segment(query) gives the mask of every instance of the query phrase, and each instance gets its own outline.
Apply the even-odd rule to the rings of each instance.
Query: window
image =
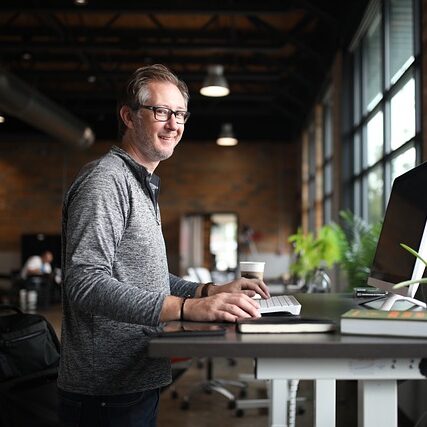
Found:
[[[323,157],[323,163],[321,167],[323,171],[323,223],[328,225],[332,220],[332,208],[333,186],[333,168],[332,164],[333,158],[333,125],[332,104],[330,90],[323,100]]]
[[[391,99],[390,106],[391,116],[390,120],[391,130],[390,138],[391,146],[391,150],[395,150],[401,146],[407,141],[411,139],[415,136],[415,116],[415,79],[411,78]]]
[[[302,178],[302,218],[303,230],[314,232],[323,225],[332,221],[333,174],[333,116],[332,111],[331,90],[328,90],[322,100],[315,106],[313,114],[307,130],[303,135]]]
[[[417,114],[418,108],[416,93],[420,90],[416,57],[420,56],[416,49],[415,37],[419,37],[415,21],[414,9],[418,7],[418,0],[377,0],[371,2],[358,32],[355,37],[350,49],[352,58],[353,108],[348,135],[346,150],[349,167],[345,179],[345,191],[354,196],[347,199],[347,207],[370,222],[374,222],[382,218],[394,178],[414,167],[420,159],[420,125]]]
[[[382,97],[382,78],[381,55],[382,46],[381,45],[381,24],[382,22],[380,16],[376,16],[368,30],[363,42],[365,47],[361,51],[363,71],[362,73],[363,89],[363,101],[364,111],[371,111]]]
[[[383,155],[384,138],[383,133],[383,115],[382,111],[378,111],[372,118],[368,120],[366,127],[366,149],[364,150],[366,153],[366,160],[367,166],[371,166],[375,164]]]
[[[315,128],[314,123],[311,123],[307,131],[303,137],[303,153],[302,160],[303,164],[302,187],[302,203],[303,229],[306,231],[314,231],[316,228],[316,189],[317,191],[316,182],[316,151]]]

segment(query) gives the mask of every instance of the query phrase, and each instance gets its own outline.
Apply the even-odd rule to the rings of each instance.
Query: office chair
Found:
[[[202,267],[189,267],[187,270],[189,280],[201,283],[207,283],[212,281],[212,277],[210,272],[208,268]]]
[[[2,350],[0,354],[1,377],[0,384],[0,427],[20,427],[24,426],[41,427],[54,427],[59,426],[58,410],[57,381],[60,344],[52,325],[42,315],[29,315],[22,313],[15,306],[2,306],[1,326],[2,336]],[[8,346],[8,340],[15,341],[13,345]],[[13,313],[10,315],[3,315],[9,311]]]
[[[164,386],[161,390],[162,393],[166,390],[171,390],[171,395],[174,399],[178,398],[178,392],[175,385],[176,381],[186,372],[191,365],[192,361],[192,357],[171,357],[171,361],[172,381],[170,385]]]
[[[57,385],[56,387],[57,373],[57,368],[51,368],[29,375],[1,382],[0,385],[0,425],[3,427],[20,427],[24,426],[41,427],[59,427]]]
[[[236,395],[226,388],[226,386],[231,386],[240,389],[239,397],[244,398],[247,394],[248,383],[237,380],[215,379],[213,373],[213,358],[207,358],[206,363],[207,374],[206,379],[198,383],[193,387],[191,389],[187,395],[183,397],[181,404],[181,409],[186,410],[190,408],[190,403],[193,399],[193,397],[197,395],[202,391],[209,394],[213,392],[218,393],[228,399],[228,408],[233,410],[236,406]]]
[[[247,384],[245,382],[236,380],[227,380],[214,378],[213,371],[213,358],[206,358],[206,379],[195,385],[191,390],[183,399],[181,405],[181,409],[185,410],[189,408],[191,399],[202,390],[207,393],[216,392],[225,397],[229,401],[228,406],[231,410],[235,407],[236,397],[231,391],[226,388],[227,386],[236,387],[240,389],[239,397],[246,397]],[[201,267],[189,267],[187,271],[189,276],[185,276],[190,280],[202,283],[207,283],[212,281],[212,277],[210,272],[207,268]],[[236,365],[234,359],[227,359],[230,366]],[[197,364],[199,367],[203,367],[203,363],[202,359],[197,359]]]

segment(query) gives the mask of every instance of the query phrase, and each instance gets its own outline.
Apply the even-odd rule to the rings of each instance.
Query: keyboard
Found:
[[[280,312],[286,311],[292,313],[290,314],[299,315],[301,310],[301,305],[293,295],[282,295],[278,296],[274,296],[270,298],[257,300],[260,305],[260,312],[261,314],[265,313]]]

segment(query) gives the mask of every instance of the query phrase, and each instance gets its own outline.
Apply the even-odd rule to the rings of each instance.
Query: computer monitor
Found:
[[[401,247],[401,243],[408,245],[419,253],[423,258],[427,260],[427,161],[396,178],[393,184],[373,262],[367,284],[389,292],[384,301],[378,302],[377,308],[384,310],[397,309],[407,309],[416,305],[426,308],[426,304],[414,298],[418,284],[394,290],[392,286],[399,282],[411,279],[419,279],[423,277],[425,266],[420,260]]]

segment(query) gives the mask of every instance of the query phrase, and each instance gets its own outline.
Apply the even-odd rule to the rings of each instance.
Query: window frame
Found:
[[[419,0],[411,0],[412,12],[412,29],[413,43],[412,62],[407,64],[407,68],[392,81],[390,77],[390,48],[389,37],[391,0],[375,0],[370,3],[357,33],[349,49],[350,65],[347,70],[347,77],[351,77],[352,84],[349,90],[353,95],[348,123],[348,129],[344,138],[345,144],[345,161],[348,167],[344,179],[344,192],[350,195],[344,199],[345,208],[351,210],[369,222],[368,195],[367,181],[370,174],[381,167],[383,185],[381,218],[384,213],[392,185],[391,178],[391,172],[392,162],[396,157],[412,147],[416,149],[415,165],[419,164],[422,155],[420,87],[420,49]],[[381,95],[371,109],[364,110],[364,91],[363,86],[365,77],[363,57],[365,37],[375,19],[380,19],[381,23]],[[391,150],[391,100],[404,86],[412,78],[414,78],[415,88],[415,134],[396,149]],[[383,115],[383,140],[381,156],[371,164],[367,165],[367,124],[381,110]]]

